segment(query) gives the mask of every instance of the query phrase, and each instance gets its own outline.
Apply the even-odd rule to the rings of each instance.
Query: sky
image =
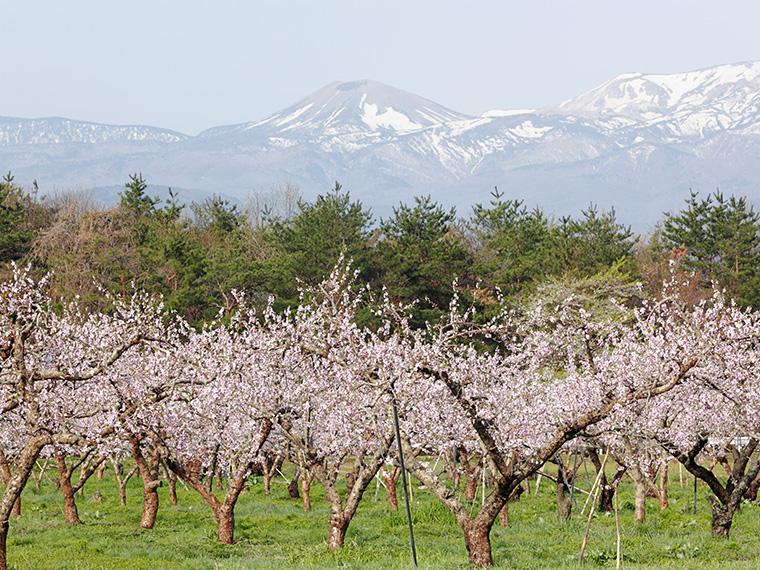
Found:
[[[0,67],[1,71],[0,116],[30,118],[57,116],[100,123],[151,125],[194,135],[210,127],[261,120],[331,82],[370,79],[422,96],[459,112],[476,116],[493,109],[537,108],[558,104],[625,72],[680,73],[727,63],[760,60],[760,1],[639,0],[635,2],[614,0],[385,0],[370,2],[363,0],[129,0],[0,0]]]

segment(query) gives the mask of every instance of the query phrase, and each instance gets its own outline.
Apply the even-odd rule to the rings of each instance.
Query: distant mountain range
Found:
[[[619,218],[642,232],[661,218],[663,211],[680,209],[690,189],[706,194],[718,188],[726,194],[746,195],[755,203],[760,202],[760,61],[669,75],[624,74],[555,107],[527,110],[491,111],[477,118],[452,111],[424,98],[369,80],[329,85],[262,121],[212,128],[193,137],[173,131],[145,126],[114,126],[58,118],[26,119],[0,117],[0,170],[11,170],[23,184],[36,179],[42,189],[96,187],[100,197],[113,200],[131,173],[140,172],[155,187],[171,186],[188,202],[215,193],[244,201],[248,192],[291,182],[309,199],[330,189],[338,181],[379,216],[387,216],[398,202],[411,202],[414,195],[431,194],[434,200],[456,207],[465,217],[473,203],[487,203],[495,185],[509,198],[524,199],[527,206],[540,205],[547,213],[577,215],[592,202],[602,209],[615,208]]]

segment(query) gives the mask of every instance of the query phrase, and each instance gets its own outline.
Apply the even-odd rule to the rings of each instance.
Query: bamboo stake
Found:
[[[589,513],[587,523],[580,553],[579,558],[579,566],[582,566],[583,558],[587,544],[590,528],[592,517],[595,509],[597,498],[593,493],[589,493],[587,501],[593,497],[593,499]],[[607,456],[606,455],[602,464],[602,469],[600,469],[600,473],[602,473]],[[599,486],[597,484],[596,488],[597,492],[599,490]],[[585,504],[584,507],[585,510]]]
[[[595,495],[595,491],[600,483],[602,474],[604,473],[604,469],[610,452],[611,443],[607,448],[605,455],[601,464],[601,466],[591,490],[581,511],[581,514],[585,514],[584,513],[589,501],[594,495],[594,501],[596,500]],[[592,509],[593,512],[593,506]]]
[[[616,488],[613,496],[616,528],[617,539],[616,562],[616,570],[620,570],[622,568],[621,549],[621,537],[619,519],[618,505],[617,496],[617,488]]]

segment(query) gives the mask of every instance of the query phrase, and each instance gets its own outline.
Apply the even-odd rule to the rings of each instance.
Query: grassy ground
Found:
[[[119,507],[117,482],[107,475],[103,480],[88,482],[84,497],[77,497],[82,526],[67,526],[63,521],[61,494],[46,482],[38,492],[30,484],[22,498],[22,517],[12,520],[7,552],[10,565],[17,570],[128,570],[171,570],[292,568],[301,569],[367,568],[376,569],[412,568],[405,514],[388,511],[382,487],[376,501],[374,485],[370,488],[347,534],[346,546],[338,551],[326,550],[327,504],[318,485],[312,487],[313,511],[304,514],[300,502],[289,498],[282,480],[274,484],[272,496],[264,496],[261,484],[252,484],[250,493],[241,496],[236,511],[236,544],[232,546],[215,543],[216,529],[211,512],[194,492],[178,487],[179,505],[170,507],[167,490],[163,487],[157,524],[154,530],[135,532],[141,513],[141,481],[130,481],[127,507]],[[760,505],[746,504],[735,518],[730,540],[713,539],[710,535],[710,517],[703,486],[699,487],[698,513],[693,514],[693,486],[681,490],[677,482],[671,484],[671,508],[659,513],[656,500],[648,500],[647,522],[634,526],[632,486],[622,485],[619,496],[624,566],[630,569],[680,568],[755,569],[760,563]],[[557,522],[552,484],[544,478],[537,496],[533,492],[510,506],[510,528],[494,527],[491,536],[496,567],[521,569],[576,568],[587,517],[575,514],[570,522]],[[467,568],[467,557],[461,533],[450,514],[426,491],[414,489],[413,520],[420,568],[437,569]],[[615,568],[616,538],[614,516],[603,513],[593,518],[584,568]],[[93,503],[90,498],[95,490],[102,492],[104,503]]]

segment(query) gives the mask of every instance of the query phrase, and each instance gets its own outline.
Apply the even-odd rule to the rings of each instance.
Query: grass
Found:
[[[281,568],[310,569],[381,569],[412,568],[405,513],[388,511],[382,487],[376,501],[374,485],[369,489],[348,532],[344,548],[332,552],[326,549],[328,506],[318,485],[312,487],[312,512],[303,513],[300,501],[289,498],[283,482],[273,484],[271,496],[264,495],[260,483],[251,484],[251,491],[240,498],[236,511],[236,545],[217,544],[215,523],[210,510],[194,492],[178,487],[179,505],[169,505],[167,488],[160,489],[161,505],[154,530],[134,532],[141,515],[141,484],[139,480],[130,481],[127,507],[119,507],[116,481],[107,475],[101,481],[92,478],[78,504],[82,526],[70,526],[63,523],[62,496],[51,484],[45,482],[39,492],[31,484],[22,495],[22,517],[12,520],[8,544],[8,562],[15,570],[238,570]],[[646,522],[633,525],[633,488],[628,484],[621,485],[619,496],[624,564],[627,569],[690,568],[755,569],[760,562],[760,506],[747,503],[736,516],[729,541],[710,536],[710,512],[704,497],[707,487],[699,486],[698,514],[693,514],[693,486],[681,490],[677,481],[670,486],[671,507],[660,513],[656,500],[648,500]],[[510,528],[494,526],[491,535],[496,567],[519,569],[576,568],[587,517],[574,514],[569,522],[558,522],[552,484],[544,478],[539,492],[510,505]],[[413,521],[420,569],[452,569],[468,567],[462,534],[449,512],[424,490],[414,490]],[[594,514],[584,568],[615,568],[616,539],[614,518],[610,513]],[[102,505],[90,501],[96,489],[105,497]]]

